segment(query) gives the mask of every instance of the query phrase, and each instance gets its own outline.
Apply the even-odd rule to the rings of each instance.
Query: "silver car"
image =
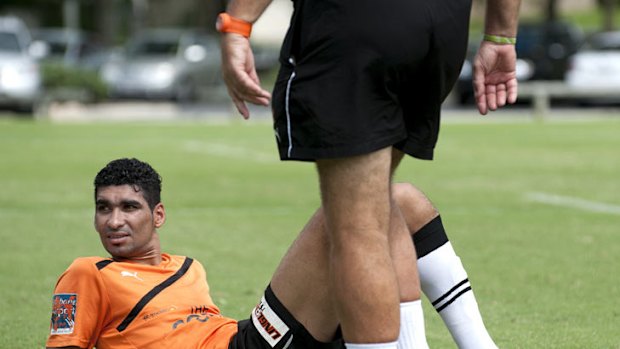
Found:
[[[101,69],[101,76],[108,85],[112,97],[131,97],[159,99],[170,99],[182,102],[196,100],[206,88],[221,85],[220,62],[221,60],[218,39],[198,31],[183,29],[150,29],[142,32],[130,40],[122,52],[108,61]]]
[[[24,23],[19,19],[15,17],[0,17],[0,106],[13,108],[23,112],[32,112],[38,101],[41,93],[42,86],[42,82],[40,70],[36,60],[30,53],[31,36],[28,30]]]
[[[587,89],[605,89],[617,92],[615,100],[620,100],[620,31],[613,31],[593,34],[586,42],[583,48],[571,58],[570,68],[566,76],[566,81],[569,86]]]

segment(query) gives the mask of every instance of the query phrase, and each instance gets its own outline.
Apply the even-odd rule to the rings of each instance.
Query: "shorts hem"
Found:
[[[345,145],[336,147],[324,148],[315,148],[293,147],[290,156],[288,155],[289,151],[288,147],[278,147],[281,161],[315,161],[321,159],[330,159],[351,157],[371,153],[389,146],[392,146],[402,141],[404,137],[400,136],[398,137],[391,137],[377,141],[368,143],[351,145]]]

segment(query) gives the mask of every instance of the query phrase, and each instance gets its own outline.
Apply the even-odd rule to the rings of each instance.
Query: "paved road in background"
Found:
[[[219,122],[242,121],[242,117],[237,113],[233,105],[225,98],[193,104],[179,104],[170,102],[135,100],[119,101],[91,104],[83,104],[72,102],[52,103],[39,113],[35,118],[57,122],[99,122],[112,121],[116,122],[129,121],[198,121]],[[515,119],[529,120],[535,118],[532,107],[527,104],[512,106],[483,117],[478,114],[474,105],[459,106],[449,101],[444,105],[442,116],[445,121],[454,120],[468,122],[511,121]],[[602,117],[607,118],[611,117],[620,118],[620,106],[595,107],[560,106],[551,108],[548,119],[592,119]],[[250,106],[252,121],[260,121],[271,122],[271,110],[267,107]],[[18,115],[0,110],[0,115],[16,116]]]

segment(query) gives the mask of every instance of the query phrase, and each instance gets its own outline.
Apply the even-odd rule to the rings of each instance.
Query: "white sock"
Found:
[[[423,312],[421,300],[411,301],[413,302],[400,303],[400,330],[398,342],[398,349],[429,349],[426,339]]]
[[[390,342],[388,343],[383,343],[361,344],[357,344],[345,343],[345,348],[350,349],[397,349],[397,342]]]
[[[455,341],[460,349],[498,349],[491,338],[485,327],[474,295],[469,282],[468,277],[459,257],[455,253],[450,243],[448,242],[418,260],[418,266],[422,290],[439,313]]]

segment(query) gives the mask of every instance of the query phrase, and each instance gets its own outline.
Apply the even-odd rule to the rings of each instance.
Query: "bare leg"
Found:
[[[399,286],[400,303],[420,300],[421,293],[416,262],[416,254],[414,246],[411,242],[411,237],[408,230],[401,212],[397,206],[393,206],[391,223],[390,236],[390,248],[392,260],[394,265]]]
[[[399,284],[400,298],[401,303],[420,299],[421,293],[416,260],[417,260],[415,249],[411,241],[411,237],[407,219],[402,210],[399,206],[401,202],[411,202],[406,200],[401,196],[395,196],[405,191],[403,190],[396,190],[398,184],[391,184],[391,204],[392,206],[390,226],[390,242],[392,258],[394,262]],[[392,149],[391,158],[391,175],[395,172],[405,154],[397,149]]]
[[[413,185],[408,183],[395,183],[392,187],[392,194],[398,206],[403,214],[403,216],[411,235],[413,235],[432,220],[440,214],[423,192],[422,192]]]
[[[271,283],[272,290],[293,316],[305,326],[315,339],[325,342],[333,340],[339,321],[334,306],[334,300],[328,287],[329,277],[329,243],[326,230],[324,212],[320,207],[304,228],[281,261],[272,278]],[[419,284],[411,274],[417,275],[415,264],[415,252],[411,243],[411,239],[403,221],[398,221],[401,225],[400,229],[391,228],[390,235],[391,258],[394,262],[396,273],[399,277],[398,283],[401,302],[408,302],[418,300],[421,293]],[[393,213],[400,215],[400,210]]]
[[[390,187],[391,148],[386,148],[373,153],[348,158],[317,161],[323,203],[330,246],[330,286],[334,293],[335,303],[345,340],[350,343],[384,343],[397,341],[399,331],[399,291],[394,266],[391,259],[388,235],[391,214]]]
[[[296,319],[301,322],[316,339],[324,342],[332,340],[340,320],[335,301],[329,287],[331,278],[329,273],[331,266],[330,259],[333,251],[327,231],[325,212],[320,208],[305,227],[282,260],[271,281],[271,286],[275,294]],[[390,283],[398,287],[398,297],[393,308],[398,316],[398,301],[404,303],[419,300],[421,291],[417,277],[416,256],[406,224],[399,209],[392,203],[389,221],[388,252],[398,283]],[[375,315],[370,313],[365,309],[362,318],[371,318]],[[345,236],[340,243],[347,246],[352,242]],[[401,159],[397,156],[396,163]]]
[[[323,211],[319,209],[310,220],[284,256],[272,278],[271,285],[273,292],[287,309],[310,333],[316,339],[323,342],[327,342],[333,339],[339,323],[329,286],[329,245],[325,231]]]

